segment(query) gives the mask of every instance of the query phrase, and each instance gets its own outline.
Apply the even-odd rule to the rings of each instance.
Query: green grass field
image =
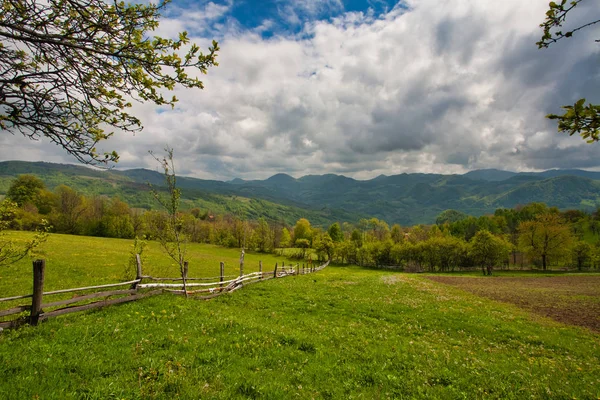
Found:
[[[34,257],[46,259],[46,268],[45,291],[76,287],[114,283],[135,278],[135,271],[127,265],[133,246],[133,240],[89,237],[57,234],[50,234],[47,241]],[[239,275],[239,263],[240,253],[239,249],[228,249],[217,246],[188,243],[187,248],[187,258],[189,262],[189,277],[209,277],[220,276],[220,262],[225,262],[225,275]],[[0,269],[0,298],[30,293],[32,289],[32,268],[30,259],[25,259],[16,264]],[[156,277],[179,277],[179,268],[164,252],[158,243],[150,241],[143,253],[143,273]],[[263,261],[263,270],[274,270],[275,263],[289,265],[298,263],[290,259],[269,254],[247,253],[244,260],[244,273],[253,272],[259,270],[259,261]],[[9,232],[7,237],[17,240],[24,240],[32,235],[28,232]]]
[[[569,326],[529,314],[514,306],[479,297],[457,288],[433,282],[422,276],[350,267],[329,267],[318,273],[261,282],[206,302],[165,294],[114,307],[55,318],[34,328],[28,327],[0,333],[0,397],[4,399],[198,399],[264,398],[269,399],[381,399],[424,398],[455,399],[488,398],[517,399],[595,399],[600,397],[600,336],[586,329]],[[49,266],[56,265],[57,287],[119,280],[131,242],[53,235],[45,248]],[[195,244],[195,275],[218,272],[218,260],[236,265],[238,252]],[[29,261],[0,271],[0,294],[19,293],[26,289],[31,275]],[[151,244],[146,263],[149,269],[160,267],[158,248]],[[246,255],[246,261],[262,259],[273,263],[277,260],[263,255]]]

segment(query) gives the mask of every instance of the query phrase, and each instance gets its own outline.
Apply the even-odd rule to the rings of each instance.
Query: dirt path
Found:
[[[437,276],[429,276],[428,278],[434,281],[455,286],[481,296],[513,304],[537,314],[543,315],[564,323],[587,327],[600,333],[600,276],[572,276],[550,277],[503,277],[482,278]]]

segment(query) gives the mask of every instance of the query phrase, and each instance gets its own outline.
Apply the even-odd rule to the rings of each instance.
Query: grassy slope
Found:
[[[35,257],[47,259],[45,287],[46,291],[67,288],[113,283],[134,278],[136,272],[127,266],[133,244],[133,240],[89,237],[57,234],[50,234],[48,240]],[[189,262],[189,277],[218,277],[220,268],[219,262],[225,262],[225,275],[239,274],[239,250],[222,248],[217,246],[192,243],[187,245],[187,258]],[[0,269],[0,297],[8,297],[32,292],[31,260],[23,260],[16,264]],[[164,254],[158,242],[148,242],[143,254],[143,273],[157,277],[175,277],[179,274],[177,265]],[[292,263],[289,259],[269,254],[247,253],[245,257],[245,273],[258,271],[259,261],[263,261],[265,271],[274,269],[275,263]],[[33,234],[27,232],[8,232],[8,237],[22,241]]]
[[[0,390],[5,399],[31,398],[39,394],[41,399],[90,398],[180,398],[546,398],[597,398],[600,394],[600,343],[597,336],[585,330],[561,325],[548,320],[530,317],[515,307],[483,299],[417,276],[347,267],[329,267],[320,273],[255,284],[235,293],[206,302],[165,295],[99,311],[59,317],[37,327],[4,332],[0,337]],[[53,272],[63,280],[95,281],[103,274],[109,282],[120,274],[128,242],[54,235],[46,251],[50,265],[60,266],[61,271]],[[234,251],[198,245],[195,266],[204,256],[208,267],[192,275],[212,273],[219,258],[234,263],[237,255]],[[2,271],[0,293],[23,285],[14,275],[29,277],[28,263]],[[68,249],[77,249],[78,258]]]

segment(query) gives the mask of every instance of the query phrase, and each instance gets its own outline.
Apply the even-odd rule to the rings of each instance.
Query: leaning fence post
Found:
[[[224,275],[224,266],[225,266],[224,262],[220,262],[220,283],[221,281],[220,287],[223,287]]]
[[[262,260],[259,260],[259,280],[262,280],[262,270],[263,266],[262,264]]]
[[[277,276],[277,271],[278,265],[276,262],[273,276],[275,279]]]
[[[30,325],[37,325],[41,311],[42,300],[43,296],[43,290],[45,270],[45,260],[37,260],[33,262],[33,289],[32,302],[30,314]]]

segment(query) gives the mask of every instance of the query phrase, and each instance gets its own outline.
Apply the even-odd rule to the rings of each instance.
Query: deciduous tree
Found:
[[[331,260],[334,249],[334,242],[328,233],[324,233],[317,236],[314,240],[313,246],[316,250],[319,261],[323,260],[325,258],[322,256],[327,255],[327,260]]]
[[[41,190],[46,188],[44,182],[36,176],[28,174],[20,175],[12,181],[6,194],[6,197],[14,202],[19,206],[23,206],[24,204],[29,202],[33,203]]]
[[[81,226],[80,225],[82,215],[85,213],[87,207],[84,197],[71,188],[65,185],[60,185],[55,189],[56,195],[56,214],[53,219],[52,223],[58,231],[65,233],[74,234],[80,233]]]
[[[259,251],[263,252],[269,250],[269,246],[272,242],[270,235],[271,231],[269,228],[268,224],[264,218],[259,218],[258,225],[255,230],[256,239],[256,243]]]
[[[188,239],[186,234],[183,229],[183,221],[179,211],[181,193],[176,182],[176,175],[172,149],[168,147],[165,150],[166,154],[163,158],[155,157],[162,167],[164,174],[168,196],[164,198],[161,193],[154,189],[151,190],[155,198],[168,214],[162,230],[158,230],[158,238],[161,245],[170,258],[177,263],[182,278],[184,294],[187,298],[187,284],[185,270],[187,243]]]
[[[298,241],[303,239],[306,240],[310,243],[312,236],[312,232],[310,223],[306,218],[301,218],[296,222],[294,229],[294,239],[297,245]]]
[[[284,247],[289,247],[291,244],[291,236],[287,228],[283,227],[282,230],[280,242],[280,246],[286,248]]]
[[[563,255],[571,243],[572,239],[572,235],[569,227],[565,224],[557,213],[545,213],[537,216],[534,220],[522,222],[519,227],[519,244],[523,250],[533,257],[540,258],[542,262],[543,270],[547,269],[548,258],[559,256]]]
[[[392,227],[390,232],[391,238],[395,244],[402,242],[404,239],[404,235],[401,228],[399,224],[394,224]]]
[[[510,244],[501,238],[493,235],[488,230],[481,230],[476,233],[471,242],[471,255],[476,263],[480,264],[484,275],[492,275],[492,268],[508,258],[511,248]]]
[[[344,237],[343,233],[340,226],[338,222],[336,222],[330,226],[328,230],[328,233],[332,241],[337,243],[343,241]]]
[[[591,259],[592,255],[592,247],[587,243],[583,241],[578,241],[572,246],[571,253],[573,260],[577,266],[577,270],[582,270],[584,266],[588,264]]]

